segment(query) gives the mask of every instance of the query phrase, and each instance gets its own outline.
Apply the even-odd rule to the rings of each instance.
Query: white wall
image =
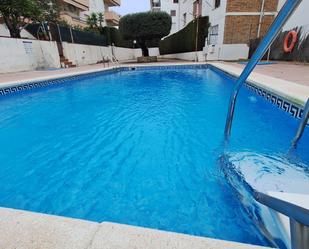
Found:
[[[204,48],[204,53],[207,54],[207,60],[223,60],[232,61],[242,59],[246,59],[248,58],[249,50],[249,46],[246,44],[216,44],[212,50],[211,46]]]
[[[196,52],[198,53],[194,52],[190,52],[182,53],[172,54],[162,55],[159,57],[166,59],[175,59],[191,61],[195,61],[196,59],[197,58],[199,62],[205,61],[205,54],[201,51]]]
[[[158,56],[160,55],[159,50],[159,48],[149,48],[149,56]],[[142,56],[142,50],[140,49],[134,49],[134,59],[136,59],[138,57]]]
[[[74,44],[63,42],[63,48],[64,56],[76,65],[79,66],[93,64],[95,64],[103,60],[103,59],[112,58],[112,47],[98,46],[94,46],[79,44]],[[140,49],[132,49],[126,48],[114,47],[114,53],[117,60],[122,61],[126,61],[135,59],[139,54]],[[156,50],[150,49],[150,54],[156,55]]]
[[[309,17],[308,13],[309,7],[309,1],[307,0],[303,0],[283,28],[283,31],[289,30],[300,26],[308,26],[309,24]]]
[[[10,37],[10,34],[8,29],[5,24],[0,24],[0,36],[5,36]],[[23,29],[21,32],[21,36],[22,38],[37,39],[30,34],[30,33]]]
[[[64,42],[62,44],[63,48],[63,52],[65,57],[74,64],[78,66],[93,64],[95,64],[98,62],[103,60],[103,58],[107,59],[107,57],[111,58],[111,49],[108,47],[94,46],[79,44],[75,44]]]
[[[169,15],[171,12],[171,10],[175,10],[176,12],[176,16],[173,16],[172,19],[172,25],[171,34],[176,32],[181,28],[179,25],[179,21],[180,15],[179,17],[180,8],[180,4],[176,3],[173,3],[173,0],[161,0],[161,11],[164,11],[168,13]],[[179,2],[182,2],[184,0],[179,0]],[[190,1],[192,1],[192,0],[188,0]]]
[[[59,58],[57,46],[55,42],[22,39],[4,38],[0,37],[0,73],[15,72],[22,71],[26,71],[33,70],[41,68],[60,68],[60,58]]]
[[[173,3],[173,0],[161,0],[161,11],[166,11],[169,15],[171,12],[171,10],[175,10],[177,15],[172,17],[172,28],[170,34],[172,34],[180,30],[186,26],[187,24],[193,20],[193,4],[196,0],[179,0],[178,3]],[[209,12],[210,8],[209,4],[207,4],[205,0],[204,0],[202,4],[202,16],[207,16]],[[184,26],[184,15],[186,12],[186,21]],[[211,2],[213,1],[209,1],[207,2]]]

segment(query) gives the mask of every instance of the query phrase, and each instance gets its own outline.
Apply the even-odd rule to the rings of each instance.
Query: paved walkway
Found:
[[[255,69],[254,70],[255,73],[259,73],[262,74],[276,78],[285,80],[304,85],[309,86],[309,64],[289,62],[275,62],[275,64],[263,65],[257,65]],[[221,62],[228,65],[231,65],[242,69],[246,66],[245,65],[237,63],[238,62]]]
[[[73,68],[60,69],[52,70],[42,70],[34,71],[20,72],[0,74],[0,84],[12,82],[24,81],[28,81],[38,79],[50,77],[56,77],[61,75],[78,73],[92,71],[107,69],[109,67],[118,66],[118,64],[109,63],[104,65],[102,64],[96,64],[84,66]],[[175,61],[168,61],[164,60],[157,63],[150,63],[144,64],[149,66],[154,65],[160,65],[179,64],[194,64],[194,62],[182,61],[177,60]],[[138,64],[135,62],[130,61],[126,62],[120,64],[122,65],[127,66],[141,66],[142,64]]]
[[[262,247],[232,242],[193,236],[131,226],[105,222],[99,223],[61,217],[42,214],[18,210],[4,208],[0,208],[0,248],[11,249],[261,249],[267,247]]]

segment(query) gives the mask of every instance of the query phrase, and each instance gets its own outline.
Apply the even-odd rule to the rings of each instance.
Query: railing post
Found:
[[[72,43],[74,43],[73,33],[72,32],[72,28],[70,26],[70,34]]]
[[[303,0],[287,0],[275,19],[273,23],[269,29],[267,33],[256,50],[251,59],[246,66],[242,73],[239,77],[236,83],[232,94],[230,99],[228,112],[226,121],[225,132],[225,138],[228,139],[230,135],[235,107],[237,99],[237,96],[242,85],[246,81],[248,77],[275,39],[281,30],[283,26],[288,19],[292,14],[301,2]]]
[[[309,228],[306,226],[298,222],[292,218],[290,218],[290,224],[291,242],[291,248],[294,249],[309,249]]]

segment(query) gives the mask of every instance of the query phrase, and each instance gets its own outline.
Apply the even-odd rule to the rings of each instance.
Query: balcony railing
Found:
[[[74,6],[81,10],[86,11],[89,9],[89,0],[61,0],[66,3]]]
[[[75,26],[85,27],[87,26],[87,22],[84,20],[65,11],[61,11],[60,13],[60,17],[63,21],[64,20],[70,24],[70,25]]]
[[[116,12],[110,11],[105,11],[105,15],[104,16],[108,25],[113,26],[118,26],[120,18],[120,17]]]
[[[120,6],[121,4],[121,0],[106,0],[104,1],[106,5],[111,6]]]

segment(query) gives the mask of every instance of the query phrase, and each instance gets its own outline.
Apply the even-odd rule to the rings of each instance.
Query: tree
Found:
[[[89,17],[88,15],[87,21],[87,25],[90,27],[88,29],[91,31],[100,32],[103,27],[104,21],[104,14],[102,13],[91,13]]]
[[[20,32],[28,22],[35,21],[39,20],[42,15],[42,11],[39,5],[37,0],[1,0],[0,7],[0,13],[2,16],[6,25],[9,30],[11,37],[16,38],[21,38]]]
[[[170,31],[172,22],[170,15],[165,12],[143,12],[139,13],[126,15],[120,19],[119,28],[122,35],[124,39],[129,40],[136,40],[142,50],[144,56],[149,56],[149,51],[146,42],[155,39],[160,39],[163,37],[168,35]]]
[[[44,21],[51,22],[59,22],[60,10],[61,3],[60,5],[60,0],[38,0],[38,3],[40,8],[42,12],[41,18],[40,19]]]

